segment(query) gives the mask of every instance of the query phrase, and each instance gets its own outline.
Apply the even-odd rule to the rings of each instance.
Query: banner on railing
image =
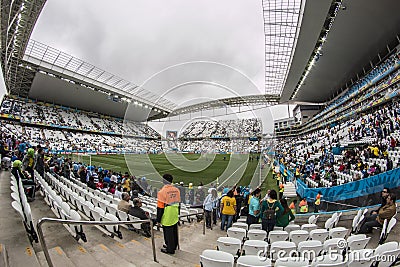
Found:
[[[400,187],[400,168],[398,168],[393,170],[373,176],[363,179],[357,181],[351,182],[341,185],[331,187],[315,188],[309,188],[304,182],[299,179],[297,181],[297,187],[296,191],[299,196],[303,198],[304,197],[311,200],[315,198],[319,191],[321,191],[324,200],[334,202],[340,201],[344,201],[349,199],[353,199],[362,198],[378,193],[385,187],[390,189],[394,189]],[[360,201],[359,205],[363,204]]]

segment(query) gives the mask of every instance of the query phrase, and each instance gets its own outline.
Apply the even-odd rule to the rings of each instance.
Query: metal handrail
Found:
[[[151,227],[151,237],[153,256],[153,261],[157,262],[155,246],[153,223],[151,219],[144,220],[126,221],[90,221],[68,220],[59,219],[53,218],[49,218],[45,217],[38,220],[37,229],[39,240],[47,262],[49,267],[54,267],[45,241],[42,229],[42,225],[45,223],[61,224],[84,225],[126,225],[138,223],[145,223],[149,222]]]
[[[84,225],[126,225],[138,223],[150,223],[151,229],[151,237],[153,256],[153,260],[158,263],[156,255],[154,233],[154,222],[150,219],[145,220],[123,221],[90,221],[68,220],[53,218],[49,218],[45,217],[38,220],[37,227],[37,231],[41,246],[45,256],[47,262],[49,267],[54,267],[45,241],[42,229],[42,225],[45,223],[61,224]],[[205,218],[203,218],[203,235],[205,235],[205,231],[206,225]],[[194,215],[180,215],[178,219],[185,217],[192,216]],[[178,231],[178,249],[180,249],[179,242],[179,227],[177,227]],[[201,214],[205,215],[204,210],[201,212],[199,212],[195,215],[201,215]]]

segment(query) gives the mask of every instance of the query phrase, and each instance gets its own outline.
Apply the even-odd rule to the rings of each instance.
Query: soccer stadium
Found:
[[[295,266],[397,266],[400,262],[400,226],[396,223],[400,189],[400,2],[395,0],[275,0],[245,1],[231,0],[191,2],[183,1],[87,1],[1,0],[0,20],[2,87],[5,91],[0,106],[1,139],[0,202],[0,266],[200,266],[204,267]]]

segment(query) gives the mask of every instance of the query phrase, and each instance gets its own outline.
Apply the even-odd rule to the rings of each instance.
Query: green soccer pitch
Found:
[[[224,171],[228,166],[232,156],[228,154],[199,155],[201,154],[148,154],[144,155],[97,155],[87,156],[67,155],[75,161],[80,161],[89,164],[89,159],[93,165],[123,173],[128,172],[138,177],[146,176],[151,179],[152,175],[156,172],[161,175],[168,173],[172,174],[174,178],[174,182],[184,182],[185,184],[192,183],[197,186],[200,182],[207,184],[214,181],[221,176]],[[244,171],[239,180],[238,185],[248,185],[256,171],[258,162],[256,158],[259,154],[250,154],[253,160],[246,160],[242,165]],[[193,170],[193,168],[184,168],[189,165],[196,166],[206,163],[206,166],[200,170]],[[177,156],[182,158],[176,161]],[[231,162],[231,167],[236,164]],[[187,162],[186,166],[184,162]],[[202,162],[197,161],[202,160]]]

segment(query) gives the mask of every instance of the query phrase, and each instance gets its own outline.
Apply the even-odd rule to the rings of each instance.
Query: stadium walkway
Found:
[[[151,246],[151,240],[126,229],[122,228],[123,239],[109,237],[95,226],[83,228],[88,240],[87,244],[81,241],[77,242],[69,233],[63,225],[44,225],[43,230],[48,248],[55,266],[83,266],[88,267],[111,266],[115,267],[120,266],[197,266],[199,262],[199,256],[204,249],[214,249],[218,237],[226,235],[217,227],[213,230],[207,230],[206,235],[202,236],[202,223],[193,222],[184,224],[180,229],[180,242],[181,250],[177,251],[175,255],[167,255],[160,252],[163,242],[163,236],[162,232],[155,231],[156,248],[158,263],[153,262]],[[9,172],[0,171],[0,206],[2,213],[0,217],[0,241],[7,249],[10,266],[47,266],[40,244],[36,243],[31,244],[27,236],[22,222],[18,214],[11,206],[11,197]],[[45,203],[40,193],[37,193],[35,201],[30,203],[35,224],[41,217],[56,217]]]

